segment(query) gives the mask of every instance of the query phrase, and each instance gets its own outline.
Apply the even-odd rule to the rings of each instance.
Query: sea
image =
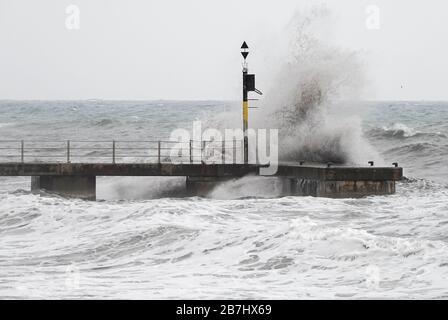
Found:
[[[0,299],[444,299],[448,298],[448,102],[404,101],[370,101],[359,104],[363,139],[377,151],[383,163],[398,162],[403,169],[405,178],[396,184],[397,194],[356,199],[335,199],[308,197],[282,197],[266,188],[257,188],[257,181],[245,178],[206,197],[187,197],[182,194],[185,178],[137,177],[99,177],[97,181],[97,201],[88,201],[65,198],[43,192],[30,193],[30,177],[0,177]],[[11,101],[0,101],[0,162],[20,160],[1,157],[20,150],[3,149],[18,141],[101,141],[122,140],[143,141],[166,137],[176,128],[191,128],[193,121],[222,112],[241,114],[238,103],[223,101]]]

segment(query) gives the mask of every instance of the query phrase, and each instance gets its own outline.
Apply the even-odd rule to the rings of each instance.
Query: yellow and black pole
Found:
[[[248,47],[245,41],[241,47],[241,52],[244,58],[243,71],[243,124],[244,140],[244,144],[243,148],[244,152],[244,164],[248,164],[248,131],[247,133],[248,127],[248,97],[247,78],[248,70],[246,60],[248,53]]]
[[[248,74],[248,69],[246,59],[249,53],[249,48],[246,42],[244,41],[241,47],[241,53],[244,59],[243,68],[243,121],[244,143],[243,147],[244,151],[244,164],[248,164],[248,111],[249,107],[248,102],[248,94],[251,90],[261,95],[261,92],[255,88],[255,74]]]

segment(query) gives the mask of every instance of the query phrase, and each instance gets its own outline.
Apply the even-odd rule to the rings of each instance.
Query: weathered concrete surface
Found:
[[[359,167],[337,166],[327,167],[322,165],[318,166],[314,165],[280,165],[278,169],[277,176],[306,179],[324,181],[373,181],[396,180],[400,180],[403,175],[403,169],[399,167]]]
[[[96,200],[96,176],[33,176],[31,179],[31,190],[36,192],[37,191],[44,190],[48,192],[71,198],[77,198],[87,200]]]
[[[172,164],[168,163],[160,164],[110,164],[106,163],[102,164],[62,163],[2,163],[0,166],[0,176],[64,176],[68,175],[73,176],[179,176],[202,177],[241,177],[250,174],[254,174],[259,175],[259,169],[263,166],[252,164],[247,165],[241,164]],[[403,172],[402,168],[388,167],[354,167],[338,166],[328,168],[324,165],[313,165],[279,164],[276,176],[324,181],[370,181],[401,180]]]
[[[334,198],[360,198],[372,195],[387,195],[395,193],[395,181],[388,180],[384,181],[327,181],[304,179],[281,177],[277,177],[270,181],[276,185],[276,190],[279,190],[281,196],[308,196]],[[186,184],[187,194],[190,196],[200,196],[207,197],[217,186],[236,178],[218,177],[187,177]]]
[[[294,195],[309,196],[335,198],[359,198],[371,195],[386,195],[395,193],[395,181],[391,180],[379,181],[324,181],[304,179],[291,179],[291,194]]]
[[[67,175],[74,176],[86,176],[90,175],[97,176],[189,176],[214,177],[225,176],[240,177],[251,173],[258,174],[259,165],[229,164],[175,164],[167,163],[159,164],[155,163],[147,164],[138,164],[134,163],[124,164],[112,164],[106,163],[102,164],[80,163],[0,163],[0,176],[63,176]]]

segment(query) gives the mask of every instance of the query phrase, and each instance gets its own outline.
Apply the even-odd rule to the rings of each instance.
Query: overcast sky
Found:
[[[272,39],[284,37],[284,31],[296,11],[310,4],[326,1],[283,0],[279,1],[250,0],[6,0],[0,0],[0,99],[227,99],[236,100],[240,98],[241,60],[239,48],[243,40],[247,41],[251,49],[249,60],[251,69],[260,78],[257,87],[269,86],[269,77],[263,77],[266,61]],[[328,6],[336,18],[331,22],[331,41],[341,46],[365,51],[372,89],[365,99],[406,100],[448,100],[448,2],[444,0],[338,0],[329,0]],[[80,29],[68,30],[66,9],[72,3],[80,8]],[[379,8],[379,29],[366,27],[373,13],[365,11],[370,4]]]

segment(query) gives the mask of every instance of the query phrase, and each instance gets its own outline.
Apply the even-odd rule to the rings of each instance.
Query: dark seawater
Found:
[[[398,183],[396,195],[368,197],[363,199],[329,199],[306,197],[278,197],[269,183],[248,178],[219,188],[208,198],[177,198],[184,181],[177,178],[98,178],[98,202],[71,200],[46,194],[31,194],[29,178],[0,177],[0,298],[269,298],[273,299],[318,298],[448,298],[448,102],[370,102],[359,105],[364,137],[382,157],[374,161],[387,163],[398,162],[405,168],[406,181]],[[110,140],[115,139],[142,140],[168,136],[171,130],[181,127],[189,129],[193,120],[208,119],[210,114],[240,112],[239,104],[211,101],[204,102],[162,101],[142,102],[116,101],[0,101],[0,140]]]

